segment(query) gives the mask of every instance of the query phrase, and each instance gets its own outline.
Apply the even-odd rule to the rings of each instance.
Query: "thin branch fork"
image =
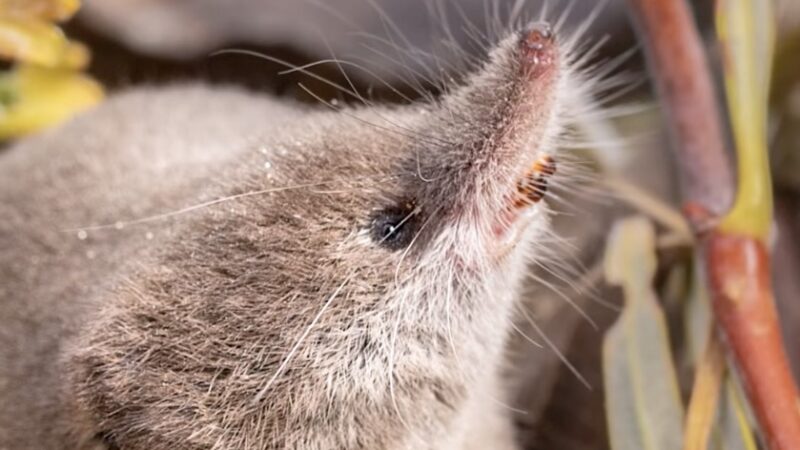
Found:
[[[716,320],[742,379],[765,442],[771,450],[800,450],[800,404],[797,388],[789,370],[770,284],[770,260],[764,239],[725,228],[720,223],[730,207],[736,191],[726,147],[722,115],[715,96],[713,81],[692,16],[685,0],[627,0],[648,53],[648,60],[672,129],[674,151],[681,170],[685,213],[693,227],[708,280]]]

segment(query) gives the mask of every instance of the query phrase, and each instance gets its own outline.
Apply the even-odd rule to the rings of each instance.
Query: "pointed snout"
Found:
[[[551,70],[555,66],[557,59],[557,45],[554,34],[547,23],[540,22],[530,24],[520,32],[519,50],[520,54],[521,68],[524,74],[531,78],[537,78]]]

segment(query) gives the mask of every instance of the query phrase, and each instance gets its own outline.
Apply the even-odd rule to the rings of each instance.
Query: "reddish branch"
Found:
[[[715,315],[742,379],[765,440],[771,450],[800,450],[800,406],[798,392],[790,373],[782,341],[770,283],[770,259],[763,243],[753,237],[729,234],[717,228],[716,224],[730,206],[735,188],[728,159],[722,119],[700,38],[685,0],[628,0],[648,52],[648,59],[668,115],[673,134],[674,149],[681,168],[684,191],[684,210],[693,227],[698,240],[709,281]]]
[[[683,180],[685,198],[717,216],[722,215],[731,204],[735,192],[730,165],[727,160],[719,112],[711,75],[700,42],[700,37],[684,0],[629,0],[641,36],[648,50],[648,60],[664,101],[664,106],[670,118]]]
[[[765,439],[771,449],[800,449],[800,405],[797,399],[797,391],[785,355],[770,283],[769,257],[762,243],[748,237],[727,235],[715,232],[705,240],[705,257],[712,289],[715,314],[726,335],[737,364],[744,377],[751,404],[759,419]]]

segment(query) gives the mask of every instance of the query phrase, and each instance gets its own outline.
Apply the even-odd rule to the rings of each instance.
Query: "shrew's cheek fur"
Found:
[[[93,448],[97,445],[127,450],[400,449],[515,448],[510,421],[502,407],[502,355],[519,286],[533,242],[548,230],[545,206],[533,205],[523,214],[515,196],[519,179],[537,158],[552,152],[561,128],[570,58],[546,29],[534,27],[511,33],[492,50],[485,64],[441,99],[429,104],[390,108],[372,106],[338,113],[314,111],[233,90],[194,86],[137,90],[119,95],[95,111],[54,132],[21,143],[0,158],[0,398],[0,448],[48,450]],[[382,241],[388,228],[407,225],[396,240]],[[38,181],[18,183],[21,172]]]

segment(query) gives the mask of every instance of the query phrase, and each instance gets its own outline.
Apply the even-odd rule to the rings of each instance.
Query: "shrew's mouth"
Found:
[[[518,234],[525,229],[524,224],[517,225],[526,210],[542,201],[547,191],[549,179],[556,173],[556,163],[552,156],[544,154],[533,163],[516,182],[516,189],[508,201],[507,205],[501,212],[495,223],[494,231],[496,237],[500,239],[501,247],[512,246],[516,243]]]
[[[547,23],[533,23],[521,32],[518,50],[523,78],[526,86],[524,103],[530,111],[524,113],[536,117],[536,110],[544,111],[552,100],[553,94],[547,91],[554,89],[555,78],[558,72],[558,47],[555,43],[555,37]],[[544,198],[548,187],[548,181],[554,174],[556,170],[555,160],[543,151],[534,162],[523,172],[522,176],[515,180],[516,185],[494,223],[494,234],[501,246],[515,244],[525,227],[525,213]],[[526,146],[517,144],[518,149]],[[539,120],[546,120],[540,115]]]
[[[556,164],[554,159],[550,156],[545,154],[540,157],[525,173],[522,179],[517,182],[517,192],[514,198],[512,207],[515,209],[521,209],[537,203],[543,199],[548,187],[548,179],[554,175],[556,171]]]

